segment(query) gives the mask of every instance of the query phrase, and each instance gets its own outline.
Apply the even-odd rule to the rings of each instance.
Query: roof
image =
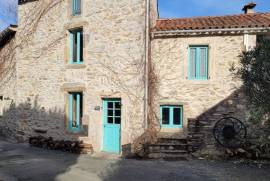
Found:
[[[255,13],[253,14],[242,14],[238,15],[218,16],[197,17],[191,18],[169,19],[158,19],[154,28],[154,31],[160,31],[183,30],[197,30],[216,29],[249,28],[265,27],[269,28],[270,26],[270,13]]]
[[[16,32],[17,25],[10,25],[10,26],[6,28],[6,29],[1,32],[0,33],[0,48],[2,47],[13,38]]]
[[[28,2],[39,1],[37,0],[18,0],[18,4],[21,5]]]

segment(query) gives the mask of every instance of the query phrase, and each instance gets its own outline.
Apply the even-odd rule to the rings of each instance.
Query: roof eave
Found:
[[[9,43],[10,38],[11,40],[15,34],[17,30],[17,25],[11,25],[8,27],[0,33],[0,47],[6,46],[5,45],[8,41]]]
[[[152,31],[152,38],[170,37],[174,37],[179,36],[179,37],[184,36],[202,36],[221,35],[235,35],[240,34],[255,33],[265,33],[270,32],[270,27],[257,27],[255,28],[237,28],[219,29],[205,29],[187,30],[156,30]]]
[[[39,1],[37,0],[18,0],[18,5],[20,5],[30,2]]]

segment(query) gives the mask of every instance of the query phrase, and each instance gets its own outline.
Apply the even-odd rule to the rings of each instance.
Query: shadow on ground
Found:
[[[257,164],[249,165],[230,162],[212,161],[201,160],[181,161],[170,162],[158,160],[143,160],[123,159],[104,154],[103,157],[95,157],[88,155],[79,155],[56,151],[30,147],[28,144],[17,144],[0,141],[0,180],[9,181],[95,181],[183,181],[235,181],[252,181],[257,180],[262,181],[266,181],[270,180],[270,164],[263,165]]]
[[[18,180],[22,181],[35,180],[45,180],[43,181],[57,180],[57,177],[68,172],[71,166],[76,165],[78,159],[81,155],[52,150],[48,150],[40,148],[36,148],[32,147],[27,143],[30,136],[41,136],[48,137],[53,136],[53,140],[63,140],[78,141],[80,136],[84,136],[84,132],[75,135],[67,132],[65,118],[65,114],[64,110],[55,108],[53,109],[47,109],[41,106],[37,102],[38,98],[31,100],[29,97],[26,102],[16,105],[14,104],[12,99],[8,98],[4,98],[4,103],[5,109],[3,114],[0,118],[0,132],[2,139],[0,140],[7,140],[10,142],[4,141],[0,141],[0,181]]]

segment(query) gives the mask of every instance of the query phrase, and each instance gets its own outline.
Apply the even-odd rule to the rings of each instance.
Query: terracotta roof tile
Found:
[[[241,28],[247,28],[252,27],[250,28],[259,27],[270,27],[270,13],[256,13],[254,14],[245,14],[237,15],[221,16],[217,16],[197,17],[191,18],[169,19],[158,19],[155,26],[154,30],[157,31],[184,30],[192,30],[213,29],[220,29]]]

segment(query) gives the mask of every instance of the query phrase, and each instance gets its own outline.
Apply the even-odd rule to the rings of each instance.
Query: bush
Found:
[[[270,40],[263,38],[258,39],[258,43],[256,48],[250,51],[243,52],[240,56],[240,63],[241,65],[237,72],[237,73],[243,81],[244,85],[245,92],[250,102],[254,107],[253,113],[254,117],[258,120],[267,119],[269,122],[270,104]]]

